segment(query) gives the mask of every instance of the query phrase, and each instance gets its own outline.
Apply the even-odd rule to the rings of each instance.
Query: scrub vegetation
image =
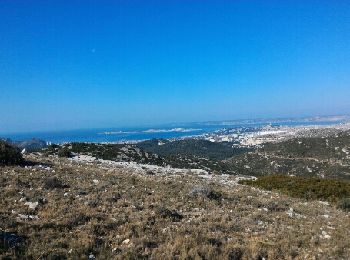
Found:
[[[127,168],[111,166],[107,164],[78,162],[71,159],[30,154],[26,159],[37,163],[26,168],[17,166],[0,167],[1,190],[0,197],[0,225],[1,233],[0,257],[6,259],[16,258],[33,259],[207,259],[301,259],[313,257],[321,259],[348,259],[350,255],[350,225],[348,213],[324,202],[294,198],[281,193],[261,190],[224,179],[203,178],[191,173],[170,175],[144,172],[136,172]]]
[[[322,200],[332,202],[336,202],[345,201],[345,199],[350,198],[350,181],[345,181],[330,179],[312,178],[302,177],[298,177],[283,175],[271,175],[259,177],[257,180],[244,180],[239,183],[243,184],[261,188],[268,190],[275,190],[280,191],[290,196],[298,198],[302,198],[308,200]]]
[[[23,159],[22,155],[19,150],[19,149],[11,145],[4,141],[0,140],[0,166],[9,165],[17,165],[22,164],[24,160]]]
[[[61,145],[51,145],[39,152],[20,154],[19,150],[4,142],[0,142],[0,258],[9,259],[232,259],[350,259],[350,231],[349,132],[344,132],[322,138],[297,138],[277,143],[272,143],[253,148],[234,147],[229,143],[215,143],[193,139],[172,141],[164,140],[154,140],[133,144],[110,144],[72,143]]]

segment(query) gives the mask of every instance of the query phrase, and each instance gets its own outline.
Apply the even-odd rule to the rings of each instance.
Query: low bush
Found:
[[[16,148],[7,143],[8,142],[2,141],[0,139],[0,166],[9,165],[17,165],[22,164],[24,160],[23,159],[21,152]]]
[[[268,190],[277,190],[282,192],[290,196],[294,197],[303,198],[309,200],[325,200],[331,202],[337,202],[342,200],[342,199],[350,197],[350,182],[346,181],[331,179],[312,178],[292,176],[282,175],[271,175],[267,176],[263,176],[254,181],[252,180],[244,180],[239,183],[243,184],[261,188]]]
[[[344,198],[340,200],[339,200],[338,204],[338,208],[339,208],[345,211],[350,211],[350,198]]]
[[[189,194],[190,196],[205,197],[211,200],[213,200],[220,201],[222,198],[222,194],[219,192],[212,189],[208,187],[194,187],[190,192]]]
[[[157,213],[158,213],[159,216],[163,218],[168,218],[172,220],[174,222],[180,222],[183,218],[183,216],[174,210],[170,210],[166,208],[160,208]]]
[[[72,153],[71,152],[68,148],[64,147],[58,150],[58,155],[59,157],[70,158],[72,157]]]
[[[56,189],[68,188],[69,186],[65,184],[59,179],[57,177],[53,176],[54,177],[49,177],[44,180],[44,188],[47,189]]]

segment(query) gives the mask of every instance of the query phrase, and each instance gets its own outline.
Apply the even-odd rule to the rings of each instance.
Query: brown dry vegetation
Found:
[[[45,157],[30,155],[29,159],[52,164],[49,168],[35,166],[27,168],[10,166],[0,168],[0,227],[1,231],[14,232],[25,237],[24,243],[17,249],[0,249],[0,257],[36,259],[87,259],[91,253],[98,259],[137,259],[141,258],[162,259],[340,259],[350,259],[350,228],[349,213],[342,211],[331,205],[317,201],[306,201],[272,192],[264,191],[248,186],[211,182],[191,174],[168,176],[148,173],[140,174],[125,168],[119,168],[103,165],[72,162],[67,158]],[[36,209],[30,209],[24,205],[25,201],[40,202]],[[37,216],[38,219],[20,219],[19,214]],[[47,185],[53,183],[58,185]]]

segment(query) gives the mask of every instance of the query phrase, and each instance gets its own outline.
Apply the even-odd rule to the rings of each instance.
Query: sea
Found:
[[[219,130],[226,129],[243,128],[258,129],[265,126],[270,126],[274,127],[283,126],[309,126],[313,125],[317,126],[334,125],[344,123],[344,118],[337,120],[323,119],[306,119],[264,120],[240,120],[228,121],[210,122],[188,123],[182,123],[143,127],[113,128],[82,129],[76,130],[56,131],[0,134],[0,138],[8,138],[14,141],[18,141],[29,140],[34,138],[44,140],[48,142],[57,144],[71,142],[113,143],[124,142],[133,142],[154,139],[169,139],[199,136],[212,133]]]

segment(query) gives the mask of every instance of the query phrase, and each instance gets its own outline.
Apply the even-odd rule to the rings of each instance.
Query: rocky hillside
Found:
[[[45,152],[49,154],[56,154],[63,149],[73,153],[93,156],[99,159],[111,160],[119,162],[133,162],[188,169],[201,169],[212,173],[241,174],[259,176],[274,174],[281,174],[312,177],[350,179],[350,131],[341,131],[337,132],[331,131],[325,137],[315,133],[310,137],[299,137],[279,142],[268,143],[254,148],[233,147],[231,142],[215,143],[204,140],[190,139],[170,141],[166,140],[153,140],[132,144],[95,144],[75,143],[62,146],[50,146]]]
[[[22,152],[23,148],[26,152],[32,152],[39,151],[47,147],[47,143],[44,141],[39,139],[33,138],[33,139],[21,141],[14,141],[10,139],[3,139],[3,141],[5,141],[13,146],[14,146],[21,150]],[[1,137],[0,139],[1,141]]]
[[[225,173],[230,173],[230,170],[227,166],[220,158],[228,158],[234,154],[242,153],[246,149],[234,149],[228,145],[218,144],[214,144],[208,141],[191,139],[187,140],[175,141],[172,142],[164,140],[152,140],[136,144],[105,144],[83,143],[74,143],[62,145],[51,145],[43,152],[48,155],[66,155],[66,157],[74,156],[74,154],[79,154],[92,156],[98,159],[110,160],[118,162],[134,162],[138,163],[162,166],[167,166],[185,169],[202,169],[210,172]]]
[[[350,180],[350,131],[345,131],[322,137],[304,137],[296,138],[281,142],[265,144],[262,148],[258,148],[249,152],[235,156],[225,161],[230,165],[229,168],[236,173],[260,176],[260,175],[279,174],[327,178],[338,178]]]
[[[23,159],[19,150],[4,142],[0,143],[0,158],[2,163],[0,169],[0,258],[39,259],[235,259],[350,259],[350,202],[349,161],[350,132],[343,131],[323,136],[299,137],[248,149],[234,148],[228,143],[214,143],[197,139],[175,140],[154,140],[133,144],[99,144],[73,143],[61,145],[52,145],[38,153],[25,154]]]
[[[229,175],[210,175],[203,171],[191,171],[158,166],[151,171],[146,165],[98,160],[90,160],[88,156],[68,158],[30,154],[25,158],[34,163],[30,167],[7,166],[0,168],[1,191],[0,196],[0,258],[51,259],[202,259],[346,259],[350,258],[350,230],[349,213],[323,201],[292,198],[281,193],[272,192],[238,184],[241,177]]]

